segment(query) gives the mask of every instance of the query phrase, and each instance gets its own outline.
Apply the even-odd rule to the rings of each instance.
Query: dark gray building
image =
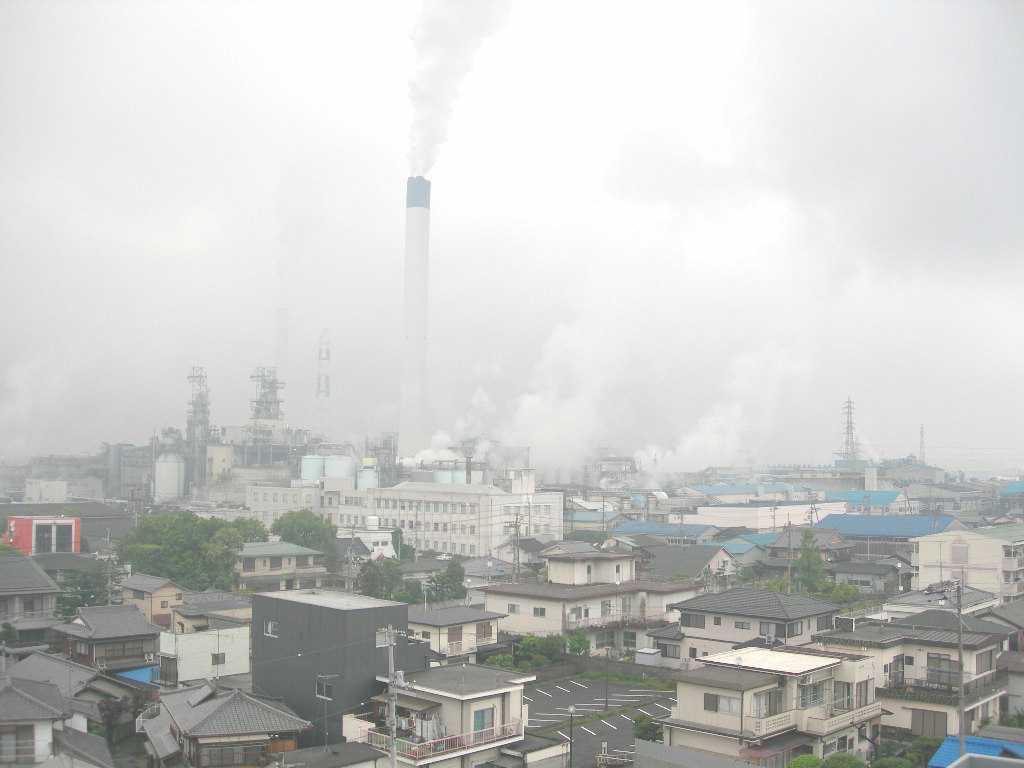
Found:
[[[395,654],[396,668],[410,673],[428,668],[428,647],[426,643],[406,640],[408,605],[350,593],[321,590],[292,590],[253,595],[252,638],[252,681],[254,693],[280,699],[300,716],[314,723],[314,729],[300,735],[300,746],[323,744],[325,722],[327,742],[332,743],[342,740],[342,714],[365,710],[368,699],[384,689],[375,677],[388,674],[387,648],[377,647],[378,630],[391,625],[397,632]]]

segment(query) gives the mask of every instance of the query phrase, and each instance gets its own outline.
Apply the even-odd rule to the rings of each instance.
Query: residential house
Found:
[[[636,579],[635,558],[631,552],[617,549],[607,550],[597,549],[588,544],[577,542],[585,545],[580,547],[570,546],[566,543],[556,543],[543,550],[541,555],[546,564],[548,581],[559,584],[576,585],[599,583],[619,583],[632,581]]]
[[[160,633],[159,658],[159,678],[164,684],[175,685],[195,681],[250,673],[250,654],[251,630],[249,622],[239,623],[213,619],[210,628],[184,633],[164,631]]]
[[[34,560],[19,553],[0,554],[0,626],[9,625],[15,630],[18,644],[45,643],[48,629],[60,622],[56,615],[57,599],[60,591],[57,585]]]
[[[644,647],[635,650],[635,662],[640,665],[673,668],[678,668],[687,664],[683,660],[686,656],[681,648],[686,636],[678,623],[674,623],[650,629],[646,633],[647,641]]]
[[[745,567],[753,568],[767,556],[766,547],[777,538],[777,533],[747,533],[736,537],[720,541],[720,545],[732,558],[738,570]]]
[[[894,558],[869,561],[853,560],[841,560],[827,564],[824,569],[833,579],[836,584],[844,584],[855,587],[862,594],[896,594],[901,586],[901,573],[907,571],[907,582],[912,577],[908,569],[904,569],[902,561]]]
[[[62,586],[68,574],[78,574],[83,577],[97,577],[104,569],[106,561],[95,556],[87,554],[55,552],[33,555],[32,559],[40,566],[45,573],[53,579],[58,586]]]
[[[313,727],[311,722],[297,716],[281,703],[256,697],[236,689],[219,689],[215,684],[205,681],[195,686],[163,691],[160,703],[139,716],[140,730],[145,733],[147,741],[145,745],[150,767],[184,763],[188,766],[242,766],[257,768],[267,765],[275,754],[296,749],[299,735]]]
[[[103,732],[105,725],[99,706],[100,702],[125,699],[141,703],[155,701],[158,695],[157,686],[109,674],[56,654],[33,652],[9,668],[9,674],[13,677],[43,683],[52,683],[59,689],[71,714],[71,724],[80,731],[91,729],[95,732]],[[125,711],[116,719],[112,735],[115,742],[135,734],[134,717],[131,711]]]
[[[1001,653],[997,660],[997,669],[1006,673],[1007,696],[1005,700],[1004,713],[1008,716],[1024,714],[1024,652],[1015,651]]]
[[[958,648],[957,615],[947,611],[929,611],[886,624],[858,622],[853,629],[839,629],[815,635],[818,645],[828,651],[860,653],[873,658],[876,693],[883,706],[882,726],[916,736],[942,737],[958,732],[957,704],[961,677],[957,660]],[[996,660],[1009,633],[1004,627],[967,617],[963,635],[964,660],[965,732],[972,733],[984,722],[999,715],[999,699],[1006,694],[1006,673],[996,669]]]
[[[543,565],[544,561],[540,554],[551,542],[540,538],[532,537],[521,537],[518,541],[520,567],[539,567]],[[495,552],[496,557],[507,562],[514,562],[516,545],[514,539],[510,539],[497,548]]]
[[[790,526],[777,534],[774,540],[766,545],[766,555],[757,566],[759,573],[776,577],[785,577],[793,563],[799,558],[805,532],[811,534],[814,549],[826,565],[851,560],[855,545],[844,540],[839,534],[832,530],[807,527]]]
[[[529,706],[523,699],[524,685],[536,679],[533,675],[472,664],[461,664],[408,673],[397,703],[398,727],[394,745],[398,763],[410,766],[434,765],[440,768],[503,763],[501,748],[524,743]],[[371,698],[375,710],[368,716],[346,719],[346,733],[385,752],[390,750],[392,739],[384,723],[388,698],[382,692]],[[378,683],[387,683],[387,675],[377,677]]]
[[[978,617],[1007,627],[1012,632],[1009,637],[1007,650],[1013,652],[1024,651],[1024,601],[1013,601],[1015,602],[996,605],[974,613]]]
[[[917,515],[920,509],[919,503],[897,490],[849,490],[826,493],[826,500],[830,502],[842,502],[847,505],[847,513],[862,515]]]
[[[142,682],[153,682],[159,669],[158,653],[160,628],[148,622],[140,610],[133,606],[94,606],[79,608],[76,616],[71,622],[57,625],[52,629],[63,637],[65,655],[77,662]]]
[[[173,608],[171,631],[180,634],[200,632],[218,626],[242,625],[251,623],[252,611],[252,596],[237,593],[210,589],[202,592],[186,593],[182,604]]]
[[[745,648],[709,656],[677,675],[676,704],[669,715],[660,720],[666,754],[676,747],[701,750],[713,755],[766,768],[783,768],[797,756],[812,755],[823,758],[842,751],[864,758],[871,754],[871,740],[877,736],[882,707],[875,695],[875,680],[870,657],[852,653],[824,653],[802,648]]]
[[[719,531],[717,527],[707,524],[673,523],[660,523],[642,520],[625,520],[615,526],[612,531],[612,536],[630,536],[638,534],[644,534],[660,539],[660,543],[679,545],[704,544],[710,543],[715,537]]]
[[[441,604],[410,605],[408,612],[408,631],[414,636],[427,641],[429,647],[440,659],[440,663],[451,663],[455,661],[475,663],[477,651],[493,651],[497,646],[499,620],[505,618],[506,614],[487,611],[480,607],[454,603],[439,603]]]
[[[71,724],[71,712],[58,687],[52,683],[23,679],[8,674],[0,676],[0,763],[19,765],[35,764],[49,768],[114,768],[113,760],[104,738],[75,729]]]
[[[670,581],[689,581],[704,584],[707,589],[717,591],[727,588],[734,580],[738,570],[735,560],[722,545],[721,544],[694,545],[683,547],[667,545],[646,548],[651,558],[646,567],[645,575],[649,578]]]
[[[494,557],[485,557],[466,560],[460,563],[463,569],[465,587],[469,590],[474,600],[483,603],[483,594],[477,591],[480,587],[495,583],[503,583],[513,580],[514,570],[514,564]],[[528,571],[526,567],[521,564],[520,573],[525,575]]]
[[[668,606],[679,613],[678,625],[684,634],[679,643],[682,658],[697,659],[723,652],[744,644],[760,641],[772,644],[779,643],[790,646],[801,646],[811,643],[815,632],[832,628],[834,617],[839,609],[837,605],[804,595],[780,593],[742,585],[720,593],[705,593]]]
[[[252,690],[257,693],[278,698],[300,716],[313,722],[314,728],[300,737],[300,747],[342,741],[343,714],[358,708],[380,689],[375,677],[388,671],[387,647],[383,630],[390,626],[394,629],[395,666],[407,673],[427,668],[429,649],[426,643],[409,636],[407,619],[409,608],[408,604],[376,599],[351,593],[316,590],[291,590],[253,595],[252,668]]]
[[[1024,525],[1002,525],[967,530],[950,530],[915,538],[912,562],[917,572],[915,588],[953,578],[960,578],[964,584],[999,595],[1003,602],[1009,602],[1024,596]]]
[[[836,531],[845,541],[854,545],[854,555],[859,558],[874,559],[898,555],[905,557],[909,560],[913,551],[913,539],[935,533],[964,529],[963,523],[951,515],[915,514],[881,514],[873,515],[853,514],[827,515],[814,527]]]
[[[139,573],[133,573],[122,582],[122,604],[133,606],[139,609],[148,621],[164,628],[171,626],[173,608],[182,604],[185,590],[168,578]]]
[[[956,607],[952,583],[947,581],[940,584],[932,584],[924,589],[901,593],[888,597],[882,607],[881,616],[891,620],[906,618],[928,610],[939,609],[955,611]],[[966,586],[962,588],[961,605],[963,614],[980,615],[1001,604],[999,596],[970,586]]]
[[[240,591],[270,591],[317,588],[322,586],[326,568],[322,563],[322,552],[287,542],[245,543],[235,559],[235,577]]]

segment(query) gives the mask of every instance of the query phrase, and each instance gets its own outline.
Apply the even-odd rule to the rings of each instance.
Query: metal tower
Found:
[[[283,401],[280,396],[280,391],[284,388],[285,384],[277,378],[277,369],[273,367],[257,367],[249,379],[256,383],[256,396],[250,403],[253,420],[281,420],[283,416],[282,406]]]
[[[918,460],[921,465],[926,465],[925,440],[925,434],[924,425],[920,424],[919,443],[919,451]]]
[[[854,403],[849,396],[843,405],[842,412],[844,419],[844,440],[842,449],[840,453],[841,458],[847,461],[854,461],[858,459],[859,455],[859,445],[856,436],[854,420]]]
[[[209,439],[210,427],[210,410],[209,393],[205,368],[196,366],[192,368],[187,379],[191,386],[191,397],[187,413],[186,428],[186,441],[188,456],[186,467],[186,487],[193,490],[206,484],[207,472],[206,447]]]
[[[317,357],[316,388],[316,412],[319,429],[324,436],[329,434],[328,424],[330,416],[331,374],[331,354],[329,329],[323,328],[319,338]]]

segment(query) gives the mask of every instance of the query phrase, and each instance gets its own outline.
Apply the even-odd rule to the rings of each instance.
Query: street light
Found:
[[[575,708],[574,704],[569,704],[568,711],[570,721],[569,728],[569,763],[568,768],[573,768],[573,720],[575,712]]]

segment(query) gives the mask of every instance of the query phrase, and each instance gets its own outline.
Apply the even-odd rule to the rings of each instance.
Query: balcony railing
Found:
[[[495,742],[516,737],[522,735],[522,721],[513,721],[508,723],[481,730],[424,741],[416,741],[404,738],[398,738],[394,741],[397,755],[407,760],[415,762],[429,760],[455,752],[481,747]],[[390,750],[391,739],[390,735],[373,730],[369,730],[365,736],[368,744],[385,752]]]
[[[653,617],[638,612],[630,611],[626,612],[618,611],[613,611],[605,615],[583,617],[570,614],[566,615],[566,624],[569,629],[595,627],[601,627],[621,623],[642,623],[646,621],[651,621]]]
[[[755,737],[765,737],[775,733],[792,729],[797,726],[798,714],[799,710],[789,710],[773,715],[752,718],[745,727],[749,727]]]
[[[810,715],[805,716],[801,730],[808,733],[819,735],[825,735],[833,732],[880,716],[881,712],[881,703],[877,701],[843,712],[837,712],[829,717]]]
[[[464,641],[457,641],[449,642],[444,652],[446,656],[456,656],[471,653],[476,650],[476,642],[469,640]]]
[[[923,701],[952,705],[957,703],[959,692],[958,673],[944,670],[924,679],[903,677],[898,675],[890,675],[886,686],[876,689],[876,696]],[[995,670],[977,676],[965,682],[965,701],[971,702],[1005,690],[1008,679],[1007,670]]]
[[[1024,569],[1024,558],[1020,557],[1004,557],[1002,560],[1002,571],[1014,571]]]
[[[23,619],[49,619],[54,618],[54,610],[50,609],[40,609],[36,610],[25,610],[0,612],[0,622],[11,622]]]

